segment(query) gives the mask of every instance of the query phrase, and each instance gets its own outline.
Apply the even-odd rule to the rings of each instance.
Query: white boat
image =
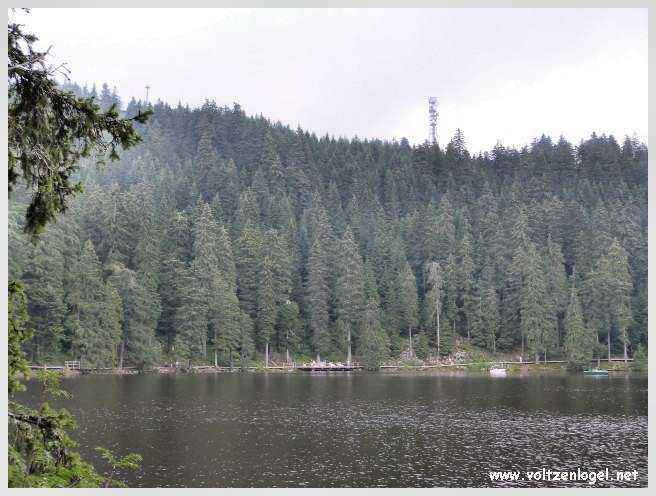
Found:
[[[493,377],[506,377],[506,369],[504,368],[491,368],[490,371],[490,375]]]

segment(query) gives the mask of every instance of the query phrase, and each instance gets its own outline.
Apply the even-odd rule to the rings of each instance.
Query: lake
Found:
[[[79,425],[73,436],[80,442],[79,452],[97,462],[93,447],[102,445],[122,454],[135,451],[144,457],[141,471],[126,476],[130,487],[374,487],[587,486],[587,482],[490,481],[490,470],[608,470],[638,471],[638,480],[613,483],[628,486],[647,486],[647,377],[620,376],[607,378],[582,377],[569,374],[499,378],[468,374],[352,373],[296,373],[238,373],[181,375],[85,376],[63,380],[64,386],[74,397],[62,404],[73,413]],[[20,399],[33,398],[37,384],[33,382]]]

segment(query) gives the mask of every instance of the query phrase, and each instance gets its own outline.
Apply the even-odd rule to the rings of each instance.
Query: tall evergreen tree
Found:
[[[609,361],[612,349],[612,330],[617,328],[625,359],[628,354],[628,330],[631,323],[631,303],[632,281],[626,252],[617,240],[613,240],[606,252],[597,262],[588,277],[586,283],[586,295],[588,310],[588,319],[590,324],[606,334],[606,342]]]
[[[66,324],[71,337],[71,343],[74,356],[79,357],[86,366],[112,367],[116,364],[116,352],[121,336],[121,322],[122,312],[121,301],[113,287],[104,282],[100,263],[91,242],[87,241],[84,245],[75,267],[73,283],[68,292],[67,301],[70,311]]]
[[[257,289],[257,335],[260,345],[264,347],[265,357],[265,366],[268,367],[269,355],[269,346],[274,335],[277,316],[276,298],[274,280],[274,275],[271,258],[266,255],[262,262],[260,274],[261,279]]]
[[[118,350],[117,366],[121,368],[128,364],[143,369],[148,368],[155,364],[160,357],[160,351],[159,343],[155,335],[155,331],[161,311],[157,294],[152,291],[146,278],[116,262],[109,267],[110,274],[109,280],[116,289],[122,301],[122,325]]]
[[[62,240],[53,226],[47,233],[42,236],[42,242],[30,248],[30,255],[22,271],[22,277],[28,296],[28,305],[29,325],[33,331],[32,338],[26,347],[32,361],[38,361],[49,354],[61,352],[68,338],[64,333],[64,319],[67,313],[65,301],[65,262],[61,244]]]
[[[408,262],[406,262],[404,268],[399,274],[397,302],[398,302],[398,312],[401,322],[402,328],[407,330],[409,342],[410,356],[414,357],[413,332],[417,327],[419,323],[419,315],[416,279]]]
[[[256,228],[249,224],[243,230],[237,242],[237,253],[236,260],[238,291],[239,300],[243,310],[249,315],[253,321],[257,321],[258,299],[258,292],[261,268],[261,263],[263,252],[263,241],[261,232]]]
[[[585,324],[582,310],[576,286],[576,276],[572,273],[570,296],[570,300],[565,317],[565,339],[564,346],[568,367],[574,370],[581,370],[590,364],[596,343],[596,339],[593,333]]]
[[[541,354],[547,359],[546,353],[554,349],[556,340],[556,333],[554,308],[546,303],[548,299],[546,279],[542,260],[534,244],[529,241],[527,245],[525,272],[520,293],[519,310],[521,323],[520,327],[522,335],[525,336],[528,349],[535,357],[537,363]]]
[[[302,325],[298,303],[289,300],[284,302],[280,310],[279,322],[280,336],[279,341],[282,347],[284,347],[286,358],[286,363],[292,363],[294,354],[300,352]]]
[[[340,243],[340,254],[336,288],[336,315],[341,327],[345,332],[345,337],[347,345],[347,365],[351,362],[352,339],[358,336],[360,329],[365,300],[364,288],[363,263],[359,253],[358,246],[354,239],[351,229],[347,227]]]
[[[312,333],[313,346],[317,353],[318,361],[321,354],[328,354],[332,348],[329,330],[329,302],[330,294],[328,269],[329,271],[328,256],[324,244],[325,240],[318,236],[312,245],[308,262],[307,272],[308,276],[306,288],[306,301],[309,327]]]
[[[362,358],[364,366],[368,369],[378,369],[388,355],[388,349],[389,345],[387,335],[380,325],[379,313],[379,309],[378,305],[374,299],[369,299],[365,308],[362,328],[358,346],[359,353]]]

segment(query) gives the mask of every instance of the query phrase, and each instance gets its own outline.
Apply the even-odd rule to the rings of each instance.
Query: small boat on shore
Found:
[[[492,367],[494,368],[490,368],[489,373],[490,371],[490,376],[495,377],[506,377],[508,371],[504,368],[498,368]]]
[[[584,376],[585,375],[592,376],[608,376],[609,374],[608,370],[596,368],[592,369],[588,369],[583,371]]]

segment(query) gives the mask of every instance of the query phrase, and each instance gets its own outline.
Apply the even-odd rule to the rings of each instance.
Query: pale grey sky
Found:
[[[145,84],[151,84],[151,98],[197,105],[209,97],[221,105],[239,102],[248,114],[258,114],[321,134],[389,139],[406,137],[415,144],[428,138],[427,97],[434,94],[440,101],[439,141],[446,144],[457,127],[463,129],[470,151],[490,150],[498,140],[507,145],[521,146],[544,133],[557,138],[561,133],[576,144],[593,131],[647,139],[648,99],[648,9],[257,9],[33,9],[22,21],[40,37],[44,45],[51,45],[55,61],[68,63],[72,80],[82,83],[107,82],[125,99],[145,96]]]

